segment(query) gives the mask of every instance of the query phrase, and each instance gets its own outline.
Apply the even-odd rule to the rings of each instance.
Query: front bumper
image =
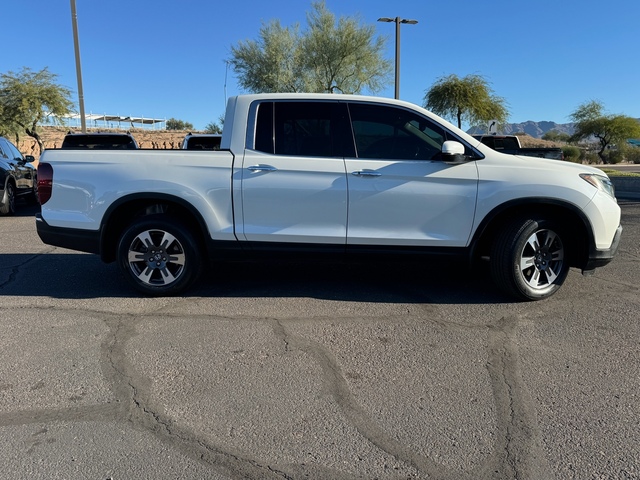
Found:
[[[595,269],[606,265],[611,262],[618,249],[623,228],[620,224],[616,230],[612,243],[609,249],[603,250],[598,250],[592,246],[586,263],[582,270],[583,275],[587,275],[592,274]]]

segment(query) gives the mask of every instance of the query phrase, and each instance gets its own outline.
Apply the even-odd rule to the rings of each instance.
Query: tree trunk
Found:
[[[603,163],[606,164],[608,164],[609,163],[607,158],[604,154],[607,145],[602,145],[602,147],[598,153],[598,155]]]
[[[44,148],[44,144],[41,138],[38,134],[35,128],[34,129],[30,129],[26,128],[25,131],[28,135],[34,138],[38,144],[39,148],[39,154],[42,155]]]

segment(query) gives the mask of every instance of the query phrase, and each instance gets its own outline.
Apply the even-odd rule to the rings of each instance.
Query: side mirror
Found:
[[[24,158],[25,163],[31,163],[35,161],[35,157],[32,155],[25,155]]]
[[[459,142],[455,141],[445,141],[442,146],[441,152],[442,154],[442,160],[449,164],[460,164],[466,162],[465,149],[464,145]]]

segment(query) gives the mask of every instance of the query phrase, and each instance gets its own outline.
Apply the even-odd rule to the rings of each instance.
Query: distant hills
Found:
[[[520,123],[513,123],[504,125],[498,129],[498,134],[511,135],[522,132],[534,138],[540,138],[546,133],[554,130],[560,133],[573,134],[575,130],[574,123],[559,124],[555,122],[547,121],[536,122],[532,121],[528,121]],[[472,134],[480,134],[486,132],[486,128],[477,127],[473,127],[466,132]]]
[[[522,132],[534,138],[540,138],[547,132],[554,130],[560,133],[565,133],[571,135],[575,132],[575,123],[570,123],[560,124],[549,121],[534,122],[533,120],[520,123],[515,123],[507,124],[498,129],[498,133],[502,135],[511,135]],[[470,134],[481,134],[486,132],[486,128],[478,127],[472,127],[466,132]],[[640,118],[636,120],[640,122]]]

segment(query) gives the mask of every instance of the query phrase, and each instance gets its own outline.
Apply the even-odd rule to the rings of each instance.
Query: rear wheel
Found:
[[[0,208],[0,214],[5,215],[11,215],[15,214],[15,204],[16,200],[15,195],[15,189],[12,183],[8,182],[5,189],[5,193],[4,204]]]
[[[129,282],[139,291],[150,296],[167,296],[179,294],[188,288],[199,277],[202,266],[202,256],[197,242],[187,226],[174,218],[160,215],[155,215],[142,218],[134,223],[122,234],[117,251],[117,260],[121,270]]]
[[[567,275],[569,267],[566,257],[565,246],[561,230],[556,223],[546,220],[536,220],[528,218],[520,218],[512,220],[500,233],[492,246],[491,257],[491,274],[497,286],[506,293],[524,300],[536,300],[546,298],[554,294],[561,286]]]

